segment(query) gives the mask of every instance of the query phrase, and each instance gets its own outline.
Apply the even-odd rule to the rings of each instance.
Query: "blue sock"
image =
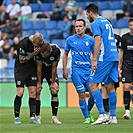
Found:
[[[89,97],[88,102],[88,111],[90,112],[92,108],[94,105],[94,99],[91,97]]]
[[[110,116],[116,116],[116,102],[117,104],[116,92],[111,92],[113,93],[108,94],[109,102]]]
[[[86,102],[86,100],[79,100],[80,110],[81,108],[82,114],[83,114],[85,119],[90,117],[88,115],[88,110]]]
[[[94,90],[96,91],[92,92],[93,97],[96,104],[96,106],[99,112],[99,114],[105,114],[105,110],[104,109],[102,96],[100,90]]]

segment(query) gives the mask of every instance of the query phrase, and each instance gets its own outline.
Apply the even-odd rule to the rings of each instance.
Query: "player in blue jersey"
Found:
[[[92,52],[93,54],[94,50],[94,38],[85,34],[86,24],[85,20],[81,19],[77,19],[75,22],[75,28],[76,34],[67,38],[64,50],[63,59],[63,78],[67,80],[68,78],[68,74],[66,66],[67,66],[68,54],[71,49],[72,63],[72,76],[71,74],[72,81],[75,87],[78,94],[79,100],[79,105],[82,112],[84,116],[85,120],[84,124],[85,123],[89,123],[94,122],[94,120],[90,113],[87,112],[90,111],[94,104],[94,101],[92,97],[91,96],[88,100],[88,108],[85,98],[85,92],[90,90],[89,89],[88,84],[89,86],[89,80],[91,69],[91,61],[90,57]]]
[[[102,17],[98,15],[98,6],[94,4],[90,4],[84,9],[86,9],[86,13],[87,17],[92,24],[91,25],[92,31],[94,36],[95,42],[94,52],[92,62],[92,72],[90,76],[90,82],[89,86],[92,92],[93,97],[99,112],[99,116],[97,120],[93,123],[91,124],[101,124],[108,121],[109,123],[113,124],[117,124],[116,111],[116,105],[117,99],[115,90],[114,86],[114,82],[118,82],[118,54],[116,45],[113,31],[112,26],[107,19],[103,18]],[[98,83],[101,83],[104,82],[107,89],[109,100],[110,113],[110,117],[108,118],[106,114],[103,106],[103,102],[101,93],[98,87]]]

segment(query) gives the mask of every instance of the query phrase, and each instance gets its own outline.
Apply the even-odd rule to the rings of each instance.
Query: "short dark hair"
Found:
[[[41,51],[40,52],[42,53],[50,50],[51,48],[50,43],[48,42],[44,42],[42,46],[41,47]]]
[[[79,19],[75,20],[75,24],[77,21],[81,21],[85,24],[83,25],[86,26],[86,21],[83,19]]]
[[[98,6],[94,4],[88,4],[90,5],[86,6],[85,11],[86,9],[89,14],[90,11],[94,13],[98,13]]]
[[[128,23],[131,22],[133,22],[133,18],[130,18],[128,21]]]

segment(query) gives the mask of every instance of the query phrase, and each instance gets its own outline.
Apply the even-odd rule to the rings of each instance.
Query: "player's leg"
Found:
[[[58,120],[57,116],[58,114],[59,100],[58,95],[58,91],[55,90],[55,88],[50,88],[51,97],[51,101],[52,115],[52,123],[56,124],[60,124],[62,123]],[[50,87],[51,81],[51,76],[49,76],[50,74],[46,76],[46,79]],[[56,82],[59,86],[59,80],[57,75],[56,78]]]
[[[41,118],[40,111],[41,103],[40,96],[42,88],[43,87],[37,87],[36,101],[36,118],[39,123],[41,123]]]
[[[130,119],[131,118],[130,113],[130,99],[131,101],[130,91],[132,87],[132,83],[131,85],[132,81],[133,83],[132,70],[127,70],[123,69],[122,72],[122,76],[123,90],[123,97],[125,109],[125,114],[123,116],[124,119]]]
[[[123,83],[123,88],[124,92],[123,97],[124,101],[125,113],[123,116],[124,119],[130,119],[131,118],[130,113],[130,105],[131,97],[130,92],[132,85],[129,83]]]
[[[21,124],[20,119],[20,113],[21,103],[22,101],[21,100],[24,92],[24,88],[22,87],[17,87],[17,92],[16,96],[14,100],[14,112],[15,120],[15,124]]]
[[[77,73],[73,73],[72,76],[72,81],[75,87],[78,94],[79,100],[79,105],[83,115],[85,119],[85,122],[83,123],[88,123],[86,124],[90,123],[90,118],[88,114],[88,109],[87,104],[85,98],[85,91],[86,89],[82,82],[84,82],[82,80],[82,76]]]

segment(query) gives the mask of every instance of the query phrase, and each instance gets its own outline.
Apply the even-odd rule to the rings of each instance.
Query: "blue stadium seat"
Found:
[[[116,19],[111,19],[111,23],[114,29],[115,28],[117,27],[117,23]]]
[[[117,22],[117,27],[115,28],[128,28],[128,20],[126,19],[119,19]]]
[[[41,8],[39,4],[35,3],[34,4],[30,4],[32,11],[33,12],[40,12],[41,10]]]
[[[51,3],[43,3],[41,6],[41,11],[44,12],[49,11],[53,11],[53,7]]]
[[[8,68],[9,69],[13,69],[14,67],[15,59],[9,59],[8,64],[6,68],[7,69]]]
[[[53,39],[52,42],[53,44],[57,44],[60,48],[64,48],[63,40],[61,39]]]
[[[50,30],[57,29],[57,21],[53,21],[51,20],[47,22],[44,28],[46,30]]]
[[[99,10],[110,10],[110,2],[108,1],[103,1],[99,2]]]
[[[39,34],[40,33],[43,35],[44,39],[48,38],[48,35],[46,30],[39,30]]]
[[[59,28],[62,27],[62,24],[63,26],[65,22],[62,20],[61,20],[57,22],[57,29],[61,29]]]
[[[33,30],[42,30],[45,26],[45,22],[43,21],[36,21],[34,25]]]
[[[83,9],[84,10],[85,10],[86,4],[85,2],[78,2],[78,7],[82,7]]]
[[[27,30],[29,31],[25,31],[25,36],[35,34],[35,31],[33,30]]]
[[[28,21],[26,22],[21,26],[23,26],[23,30],[26,31],[27,30],[31,30],[33,27],[33,22],[32,21]]]
[[[120,10],[121,9],[122,10],[123,9],[121,1],[112,1],[110,6],[111,10]]]

